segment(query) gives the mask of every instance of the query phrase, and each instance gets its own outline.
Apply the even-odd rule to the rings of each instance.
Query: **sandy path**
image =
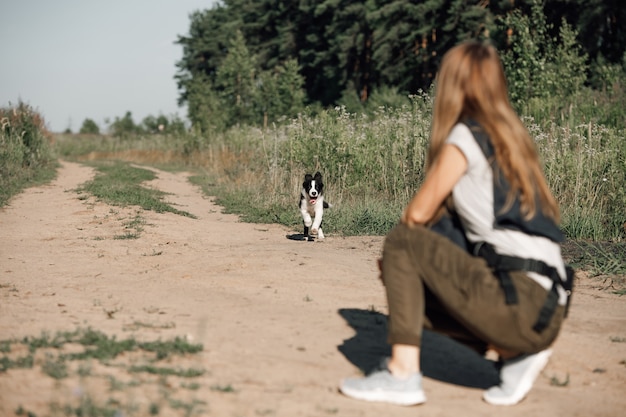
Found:
[[[354,364],[367,355],[377,355],[381,346],[381,329],[369,331],[380,322],[381,314],[369,314],[370,309],[386,313],[386,303],[375,265],[383,241],[382,237],[341,238],[329,235],[324,242],[297,242],[286,238],[293,231],[277,225],[240,224],[236,216],[225,214],[186,180],[186,175],[157,171],[159,177],[149,185],[170,193],[168,200],[180,209],[196,215],[197,219],[109,206],[80,197],[72,190],[93,176],[92,169],[64,161],[57,180],[47,186],[31,188],[15,198],[0,213],[0,340],[40,335],[41,331],[70,331],[79,327],[91,327],[113,335],[150,339],[184,336],[204,346],[200,364],[207,372],[196,395],[208,403],[206,415],[227,416],[376,416],[381,415],[468,416],[505,415],[514,416],[619,416],[626,408],[626,299],[599,288],[602,284],[581,276],[570,317],[555,347],[555,354],[529,397],[517,406],[504,409],[487,405],[480,400],[481,390],[455,385],[428,378],[424,381],[429,403],[416,409],[355,402],[336,393],[339,379],[359,373]],[[0,374],[0,416],[11,416],[20,404],[42,413],[59,390],[33,370],[12,370]],[[139,239],[113,239],[124,233],[124,224],[139,214],[147,221]],[[569,384],[563,388],[550,383],[553,376],[562,381],[569,375]],[[236,392],[222,393],[208,387],[231,385]]]

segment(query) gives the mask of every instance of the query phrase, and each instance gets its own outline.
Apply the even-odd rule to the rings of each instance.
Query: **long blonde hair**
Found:
[[[547,185],[535,145],[521,121],[511,106],[508,98],[506,81],[501,61],[494,47],[481,42],[469,41],[458,45],[447,52],[443,59],[436,81],[436,91],[433,118],[427,164],[427,170],[437,158],[453,126],[465,118],[472,118],[480,124],[489,136],[495,151],[495,157],[503,174],[511,186],[505,209],[512,205],[515,194],[519,192],[522,214],[528,220],[536,214],[538,205],[544,214],[558,223],[560,218],[558,205]]]

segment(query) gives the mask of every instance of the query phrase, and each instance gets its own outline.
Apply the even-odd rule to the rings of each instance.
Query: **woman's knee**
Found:
[[[423,226],[414,226],[410,227],[403,223],[399,223],[391,229],[386,236],[383,248],[388,247],[395,247],[405,249],[416,241],[420,241],[423,235],[429,231]]]

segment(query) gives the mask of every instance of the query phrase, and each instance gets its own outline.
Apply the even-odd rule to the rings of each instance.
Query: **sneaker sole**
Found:
[[[552,350],[545,350],[538,353],[537,359],[532,365],[523,377],[516,392],[512,395],[508,397],[493,397],[489,395],[489,389],[483,393],[483,399],[488,403],[494,405],[514,405],[524,399],[533,386],[534,382],[546,365],[552,353]]]
[[[341,386],[340,391],[347,396],[356,399],[374,402],[384,402],[404,406],[411,406],[424,403],[426,400],[425,396],[423,392],[407,393],[400,393],[376,390],[377,391],[369,391],[353,390],[349,388]]]

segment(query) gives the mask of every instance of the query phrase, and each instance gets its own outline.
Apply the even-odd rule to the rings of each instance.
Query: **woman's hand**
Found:
[[[424,182],[422,186],[409,203],[402,214],[401,221],[410,227],[421,224],[425,224],[434,217],[437,211],[467,169],[467,161],[464,155],[457,146],[446,144],[442,149],[437,159],[428,171]]]

